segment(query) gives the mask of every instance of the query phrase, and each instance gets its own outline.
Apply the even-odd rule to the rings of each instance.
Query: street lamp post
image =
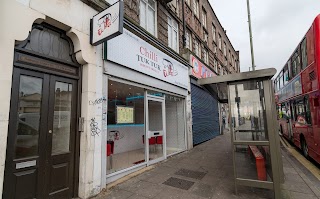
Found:
[[[253,47],[252,34],[251,24],[250,9],[249,0],[247,0],[247,4],[248,20],[249,29],[250,39],[251,54],[252,66],[252,70],[255,71],[254,55]]]

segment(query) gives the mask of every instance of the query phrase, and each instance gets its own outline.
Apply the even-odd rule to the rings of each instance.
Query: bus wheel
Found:
[[[308,146],[305,139],[302,137],[301,140],[301,147],[303,154],[305,157],[306,158],[310,157],[308,155]]]

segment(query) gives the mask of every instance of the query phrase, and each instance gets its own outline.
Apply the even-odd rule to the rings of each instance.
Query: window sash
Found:
[[[157,34],[156,33],[156,27],[155,23],[156,17],[156,1],[152,0],[140,0],[140,25],[153,35]]]

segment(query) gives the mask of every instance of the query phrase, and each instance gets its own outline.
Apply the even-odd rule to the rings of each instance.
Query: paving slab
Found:
[[[99,194],[95,199],[129,199],[146,199],[200,199],[204,198],[217,199],[273,199],[273,192],[269,190],[240,186],[238,188],[238,192],[236,195],[235,190],[230,135],[227,131],[225,134],[199,145],[188,151],[170,157],[166,160],[156,164],[154,169],[145,172],[132,178],[125,182],[119,184],[103,193]],[[281,152],[283,160],[283,166],[285,177],[285,182],[281,185],[282,193],[282,199],[320,199],[319,187],[316,181],[305,172],[305,168],[295,162],[287,151],[282,147]],[[192,182],[192,185],[186,190],[166,185],[165,182],[172,178],[180,179],[181,183],[185,181]]]

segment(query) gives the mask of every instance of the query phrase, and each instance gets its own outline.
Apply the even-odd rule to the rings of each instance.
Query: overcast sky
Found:
[[[304,35],[311,25],[314,19],[320,12],[320,0],[250,0],[251,22],[253,33],[253,44],[256,69],[274,67],[279,71],[284,65]],[[246,0],[209,0],[222,26],[227,30],[227,34],[235,49],[240,51],[240,61],[241,71],[248,71],[251,66],[251,62],[250,45],[247,12],[247,7]]]

